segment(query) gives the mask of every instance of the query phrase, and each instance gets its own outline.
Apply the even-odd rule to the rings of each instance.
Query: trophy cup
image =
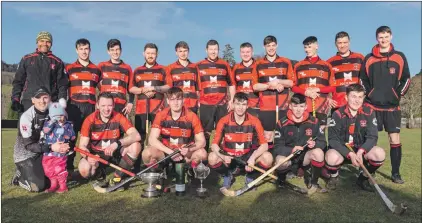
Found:
[[[141,175],[141,179],[146,183],[148,183],[148,187],[143,190],[145,192],[140,196],[146,198],[156,197],[160,196],[160,191],[157,190],[155,186],[152,185],[157,182],[162,176],[162,173],[144,173],[142,174]]]
[[[210,168],[204,165],[201,159],[201,162],[197,167],[193,169],[195,177],[196,178],[200,180],[200,188],[197,188],[197,196],[203,198],[207,196],[207,189],[203,187],[203,180],[207,178],[210,173]]]

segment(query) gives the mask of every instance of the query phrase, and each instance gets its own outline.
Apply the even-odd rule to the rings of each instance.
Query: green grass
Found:
[[[388,211],[376,193],[370,193],[359,190],[354,186],[357,170],[349,166],[343,168],[338,189],[327,194],[317,194],[311,198],[288,191],[278,191],[273,183],[268,182],[259,186],[258,191],[248,192],[238,197],[224,197],[218,190],[222,182],[214,175],[208,178],[205,185],[210,191],[210,197],[202,200],[190,194],[183,197],[177,197],[173,194],[166,194],[159,198],[153,199],[140,198],[141,190],[147,186],[140,182],[132,184],[130,189],[124,192],[116,192],[108,194],[100,194],[94,191],[90,184],[84,184],[72,189],[66,194],[60,194],[30,193],[18,187],[13,187],[8,185],[14,171],[14,166],[12,157],[14,139],[16,135],[16,130],[2,130],[2,222],[20,222],[24,221],[39,222],[190,222],[338,222],[420,222],[421,216],[421,130],[411,130],[405,129],[402,131],[403,155],[401,172],[406,183],[402,185],[396,185],[381,175],[389,175],[390,171],[389,149],[386,134],[380,133],[380,146],[386,149],[387,159],[375,178],[383,190],[394,203],[406,202],[409,207],[407,212],[402,216],[396,216]],[[244,177],[237,177],[237,181],[232,187],[236,189],[243,186]],[[293,183],[303,186],[302,180],[294,179]]]

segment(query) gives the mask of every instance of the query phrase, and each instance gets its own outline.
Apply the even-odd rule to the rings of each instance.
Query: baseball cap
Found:
[[[35,91],[32,97],[37,98],[39,98],[43,95],[50,95],[50,94],[49,90],[44,87],[40,87],[37,91]]]

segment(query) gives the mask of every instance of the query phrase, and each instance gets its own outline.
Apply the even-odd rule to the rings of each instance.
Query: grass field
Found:
[[[90,184],[84,184],[71,189],[67,194],[60,194],[30,193],[18,187],[13,187],[8,185],[14,172],[13,155],[13,140],[16,135],[16,130],[2,130],[2,181],[1,185],[2,203],[2,210],[1,217],[3,222],[126,222],[294,222],[421,222],[421,129],[413,130],[403,129],[402,134],[402,140],[404,149],[401,172],[406,183],[402,185],[396,185],[386,178],[390,173],[389,149],[385,132],[380,134],[380,141],[379,145],[387,151],[387,159],[376,175],[376,179],[384,191],[394,203],[406,202],[409,207],[406,213],[402,216],[396,216],[388,211],[376,193],[370,193],[359,190],[354,186],[357,170],[351,166],[347,166],[342,169],[341,180],[337,190],[326,194],[317,194],[311,198],[288,191],[279,191],[271,181],[259,186],[258,190],[248,192],[238,197],[224,197],[218,190],[222,183],[214,174],[207,179],[205,185],[210,191],[210,197],[202,200],[193,196],[193,192],[183,197],[178,197],[173,194],[166,194],[159,198],[150,199],[140,198],[141,190],[147,186],[140,182],[132,184],[130,189],[124,192],[116,192],[108,194],[100,194],[94,191]],[[232,187],[236,189],[243,186],[244,178],[240,176]],[[303,186],[302,180],[295,179],[290,182]]]

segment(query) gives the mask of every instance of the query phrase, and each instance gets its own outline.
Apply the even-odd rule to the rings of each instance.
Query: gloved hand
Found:
[[[12,99],[11,109],[16,112],[23,112],[23,106],[19,101]]]

